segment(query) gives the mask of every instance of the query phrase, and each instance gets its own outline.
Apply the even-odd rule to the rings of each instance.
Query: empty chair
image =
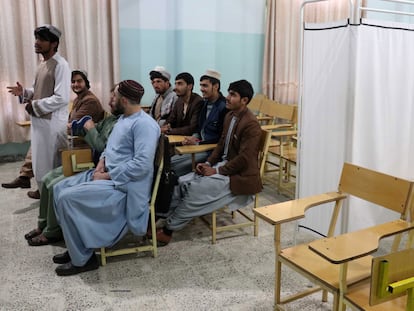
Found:
[[[342,173],[337,191],[316,195],[258,208],[253,210],[257,216],[275,226],[275,258],[276,262],[275,271],[275,309],[279,310],[285,304],[323,289],[322,301],[327,301],[327,293],[330,292],[333,296],[333,310],[343,310],[343,305],[340,301],[340,287],[349,287],[368,279],[371,273],[371,256],[378,248],[380,239],[387,236],[403,232],[413,227],[413,223],[407,221],[408,216],[412,211],[413,182],[351,164],[346,162],[343,167]],[[354,197],[372,203],[380,213],[382,209],[398,212],[399,218],[384,224],[380,224],[362,229],[358,231],[341,235],[335,235],[337,222],[343,202],[347,197]],[[322,203],[327,212],[332,214],[326,238],[320,239],[286,248],[281,248],[281,234],[282,224],[297,220],[305,217],[305,211]],[[316,286],[312,288],[307,288],[287,297],[281,297],[282,279],[282,265],[290,268],[306,278]],[[392,247],[392,252],[398,247],[401,235],[397,235]],[[346,277],[342,274],[345,269],[347,272]]]

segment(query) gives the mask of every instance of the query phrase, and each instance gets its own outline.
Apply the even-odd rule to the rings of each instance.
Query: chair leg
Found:
[[[107,265],[106,264],[106,258],[105,249],[103,246],[100,250],[101,264],[103,266]]]
[[[211,213],[212,217],[212,225],[211,223],[212,229],[211,227],[212,231],[212,244],[216,244],[216,232],[217,234],[216,229],[217,229],[216,218],[216,213],[215,211]]]
[[[253,216],[254,228],[254,236],[258,236],[258,228],[259,222],[258,218],[255,213]],[[256,193],[254,197],[254,204],[253,209],[257,208],[259,205],[259,193]]]
[[[151,220],[150,218],[151,222],[152,242],[152,251],[154,259],[156,256],[157,258],[157,246],[156,229],[157,231],[156,225],[154,212],[150,214]]]
[[[259,224],[258,219],[256,215],[254,215],[254,236],[257,237],[258,235],[258,226]]]
[[[327,302],[328,300],[328,292],[325,290],[323,290],[322,293],[322,300],[323,302]]]
[[[284,177],[284,172],[283,167],[284,165],[282,157],[280,157],[279,162],[279,172],[277,184],[278,189],[277,190],[279,194],[281,193],[281,189],[282,181]]]
[[[281,303],[281,263],[277,261],[276,260],[275,271],[275,307],[276,309],[277,305]]]

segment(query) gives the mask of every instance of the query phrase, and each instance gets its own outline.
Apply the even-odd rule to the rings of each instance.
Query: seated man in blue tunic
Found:
[[[95,169],[84,172],[63,180],[54,186],[54,204],[56,216],[61,227],[68,251],[53,257],[54,262],[60,264],[55,270],[58,275],[62,276],[71,275],[97,269],[99,264],[94,252],[95,248],[112,246],[124,236],[128,230],[137,235],[144,235],[147,228],[149,212],[149,203],[153,174],[153,164],[160,133],[160,128],[156,121],[141,109],[140,102],[145,90],[138,82],[131,80],[126,80],[119,83],[115,90],[116,100],[123,107],[124,112],[115,125],[108,139],[106,147]]]

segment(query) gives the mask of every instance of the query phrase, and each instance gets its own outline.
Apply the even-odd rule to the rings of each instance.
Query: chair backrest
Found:
[[[166,146],[165,145],[165,135],[161,134],[163,135],[160,135],[159,141],[154,159],[154,171],[151,196],[150,203],[150,207],[153,208],[155,213],[155,204],[159,187],[161,177],[164,167],[164,155]]]
[[[259,148],[259,154],[260,174],[261,178],[263,178],[266,164],[266,160],[268,151],[270,146],[271,138],[271,131],[264,130],[262,129]]]
[[[266,95],[262,94],[256,94],[251,100],[248,105],[248,107],[253,113],[257,115],[260,111],[261,106],[264,100],[265,98],[266,100]]]
[[[157,153],[156,160],[162,164],[161,171],[160,180],[157,189],[157,194],[155,204],[155,213],[164,213],[168,212],[170,205],[175,186],[178,182],[178,177],[175,172],[171,168],[171,163],[170,148],[169,139],[167,135],[161,134]]]
[[[386,255],[374,258],[372,261],[370,299],[370,305],[376,305],[396,298],[405,294],[407,289],[395,290],[391,293],[388,289],[388,286],[392,283],[409,279],[414,277],[414,249],[410,248],[398,252],[390,253]]]
[[[78,172],[86,170],[94,166],[92,151],[89,147],[86,149],[75,149],[63,150],[61,153],[63,175],[67,177],[74,175]],[[76,169],[78,166],[79,170]]]
[[[348,163],[344,163],[344,164],[338,190],[343,193],[347,193],[351,195],[384,207],[394,211],[403,215],[407,212],[407,208],[411,208],[412,200],[412,182],[389,175],[358,166]]]
[[[298,123],[298,106],[296,105],[292,105],[294,108],[293,116],[292,121],[293,124],[297,125]]]
[[[279,119],[289,121],[289,123],[294,123],[296,106],[294,105],[281,104],[273,100],[267,99],[265,99],[262,104],[260,110],[261,113],[265,115],[269,116],[275,119]]]

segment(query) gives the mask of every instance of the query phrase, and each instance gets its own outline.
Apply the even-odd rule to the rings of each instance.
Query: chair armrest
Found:
[[[185,140],[186,136],[182,135],[167,135],[170,144],[174,144],[183,142]]]
[[[261,128],[264,130],[275,130],[279,129],[292,128],[293,125],[288,123],[286,124],[273,124],[265,125],[261,125]]]
[[[273,118],[268,116],[261,116],[260,115],[256,116],[256,117],[259,122],[262,121],[269,121],[273,120]]]
[[[282,137],[293,136],[297,135],[297,130],[280,130],[282,131],[278,131],[272,132],[272,137]]]
[[[331,202],[342,200],[348,197],[344,194],[336,192],[327,193],[311,196],[294,200],[283,202],[253,209],[254,214],[260,218],[273,225],[285,223],[299,219],[304,218],[306,210],[312,207]]]
[[[199,145],[192,145],[176,146],[175,149],[178,154],[191,154],[203,152],[211,150],[215,148],[217,144],[203,144]]]
[[[27,121],[17,121],[16,124],[22,127],[27,127],[31,126],[31,121],[29,120]]]
[[[379,246],[379,242],[382,238],[407,231],[414,228],[414,224],[400,219],[375,226],[365,229],[328,238],[320,239],[309,243],[308,247],[317,254],[334,264],[339,264],[369,255],[378,250]]]

